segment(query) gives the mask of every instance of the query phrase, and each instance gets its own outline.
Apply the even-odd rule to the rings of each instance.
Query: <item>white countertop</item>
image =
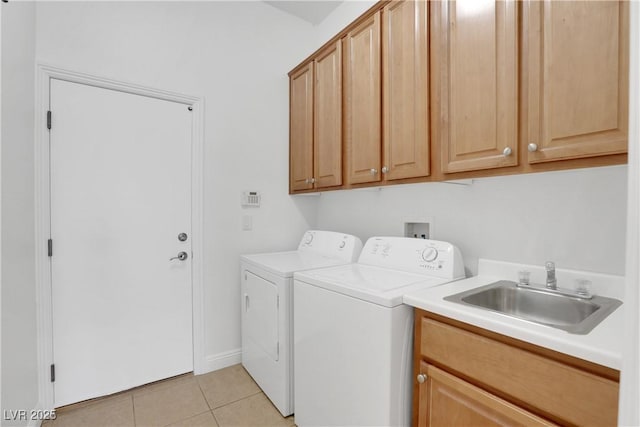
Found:
[[[615,369],[620,370],[622,362],[624,309],[624,304],[618,308],[586,335],[572,334],[562,330],[511,317],[483,309],[443,300],[444,297],[489,284],[499,280],[517,280],[517,270],[526,269],[532,272],[532,282],[536,283],[541,274],[538,266],[528,266],[485,260],[480,260],[478,276],[405,294],[402,300],[405,304],[530,343]],[[624,277],[557,269],[559,287],[564,279],[576,277],[586,278],[593,281],[593,289],[596,294],[621,299]]]

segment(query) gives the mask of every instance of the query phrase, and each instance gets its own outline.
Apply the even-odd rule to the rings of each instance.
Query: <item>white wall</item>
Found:
[[[640,82],[638,78],[640,71],[640,3],[636,1],[630,4],[631,13],[630,72],[629,169],[629,179],[627,231],[627,263],[626,267],[627,279],[625,299],[626,310],[625,351],[621,376],[619,424],[627,426],[640,426],[640,407],[638,403],[640,399],[640,315],[638,309],[640,305],[640,169]]]
[[[314,29],[316,45],[312,51],[314,51],[325,43],[352,22],[356,18],[372,6],[378,2],[375,0],[346,0],[330,14],[318,25]]]
[[[2,68],[1,64],[2,50],[2,39],[3,41],[2,32],[2,9],[0,6],[0,240],[1,242],[2,228],[2,187],[1,189],[2,181],[2,137],[1,132],[3,123],[2,122]],[[2,349],[2,328],[0,322],[0,413],[4,407],[2,403]],[[2,261],[1,263],[2,255],[2,246],[0,243],[0,321],[1,323],[2,311]]]
[[[33,3],[12,3],[2,4],[2,103],[2,187],[2,344],[2,391],[1,400],[3,417],[5,410],[29,410],[35,408],[38,402],[37,370],[34,223],[34,160],[33,156],[34,112],[35,7]],[[3,420],[2,425],[26,425],[26,421],[14,422]]]
[[[37,35],[36,60],[59,67],[205,98],[205,251],[204,255],[205,283],[206,350],[212,367],[237,359],[240,346],[239,254],[259,251],[288,249],[296,246],[304,230],[314,225],[317,198],[292,198],[288,194],[288,71],[313,50],[311,25],[261,2],[39,2],[37,6]],[[262,208],[243,210],[239,204],[242,190],[258,190],[262,192]],[[241,231],[242,215],[253,216],[253,231]],[[216,359],[230,353],[231,357],[221,361]]]
[[[468,274],[476,274],[478,257],[542,265],[547,260],[554,260],[559,267],[595,271],[624,275],[625,253],[626,183],[626,166],[477,179],[469,186],[441,183],[429,183],[393,186],[374,191],[340,191],[323,194],[320,199],[318,227],[352,232],[364,239],[377,235],[402,235],[404,220],[424,217],[432,220],[431,238],[453,242],[461,249]]]

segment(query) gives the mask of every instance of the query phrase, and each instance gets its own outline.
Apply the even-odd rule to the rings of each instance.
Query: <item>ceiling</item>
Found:
[[[322,1],[314,0],[298,0],[294,1],[286,0],[277,0],[269,1],[265,0],[265,3],[298,17],[315,25],[319,24],[325,18],[339,5],[344,1],[341,0],[326,0]]]

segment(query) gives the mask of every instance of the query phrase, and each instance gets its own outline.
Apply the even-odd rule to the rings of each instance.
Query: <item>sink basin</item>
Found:
[[[615,299],[597,296],[587,299],[562,295],[535,288],[518,287],[515,282],[507,281],[499,281],[488,285],[446,297],[443,299],[453,302],[485,309],[505,315],[564,330],[576,334],[587,334],[619,306],[623,303]]]

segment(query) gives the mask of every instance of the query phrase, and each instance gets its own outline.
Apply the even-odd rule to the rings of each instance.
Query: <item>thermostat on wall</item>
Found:
[[[259,192],[255,191],[244,191],[242,194],[242,204],[241,202],[242,207],[260,207],[260,201],[261,197]]]

